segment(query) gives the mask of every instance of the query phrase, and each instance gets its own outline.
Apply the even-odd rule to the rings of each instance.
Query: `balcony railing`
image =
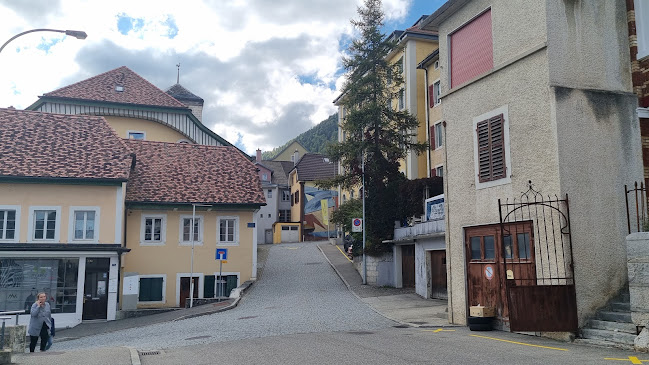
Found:
[[[445,222],[442,218],[442,220],[426,221],[428,222],[416,223],[410,227],[395,228],[393,240],[404,240],[421,236],[434,234],[441,233],[445,233]]]

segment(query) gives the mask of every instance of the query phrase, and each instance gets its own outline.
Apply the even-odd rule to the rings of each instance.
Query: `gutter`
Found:
[[[52,184],[56,183],[61,184],[90,185],[120,185],[125,182],[127,182],[127,178],[77,178],[57,177],[35,176],[16,176],[0,175],[0,182],[4,182],[44,184]]]

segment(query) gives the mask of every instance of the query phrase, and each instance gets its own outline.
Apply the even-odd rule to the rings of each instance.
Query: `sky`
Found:
[[[89,35],[84,41],[53,32],[36,32],[16,38],[0,53],[0,107],[26,108],[45,93],[125,65],[164,91],[177,82],[177,63],[180,63],[180,84],[204,99],[203,124],[250,155],[258,148],[266,151],[283,144],[336,112],[333,102],[345,78],[341,63],[346,45],[355,35],[350,22],[362,0],[150,0],[144,1],[122,0],[101,1],[81,0],[0,0],[0,42],[4,43],[13,36],[26,30],[40,28],[83,30]],[[385,17],[384,34],[410,27],[420,16],[433,13],[446,0],[382,0]]]

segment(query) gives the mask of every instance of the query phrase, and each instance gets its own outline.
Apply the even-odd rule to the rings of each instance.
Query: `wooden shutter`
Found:
[[[435,97],[434,84],[430,84],[428,88],[429,106],[430,108],[434,107],[435,103]]]
[[[433,150],[435,149],[435,128],[436,127],[433,126],[429,127],[430,146],[430,149]]]
[[[432,168],[430,172],[430,176],[432,177],[436,177],[437,176],[437,172],[435,168]]]
[[[506,167],[505,156],[503,114],[496,116],[478,123],[476,129],[478,145],[478,166],[479,182],[485,182],[499,179],[506,176]]]

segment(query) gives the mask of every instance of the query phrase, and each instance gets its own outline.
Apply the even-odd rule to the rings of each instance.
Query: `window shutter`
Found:
[[[430,174],[431,177],[435,177],[437,176],[437,172],[435,168],[432,168]]]
[[[503,115],[501,114],[486,120],[479,122],[476,129],[478,144],[478,158],[479,182],[486,182],[506,177],[506,168],[504,138]]]
[[[433,150],[435,149],[435,128],[436,127],[432,126],[429,128],[430,144],[430,149]]]
[[[435,103],[435,97],[434,84],[430,84],[428,88],[429,106],[430,108],[434,107]]]

